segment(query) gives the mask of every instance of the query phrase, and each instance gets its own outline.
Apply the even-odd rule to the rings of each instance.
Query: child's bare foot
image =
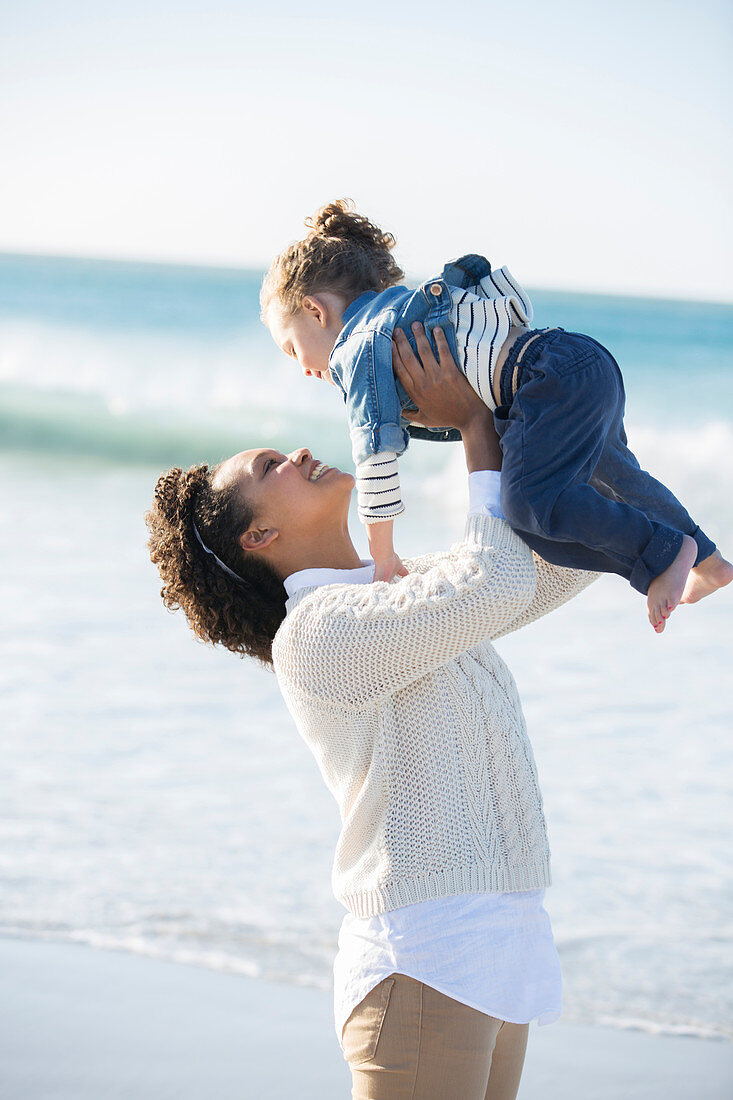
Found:
[[[647,603],[649,620],[658,634],[664,630],[666,620],[679,603],[682,597],[687,579],[697,555],[697,545],[690,536],[684,535],[681,548],[671,565],[652,581],[649,587]]]
[[[717,549],[690,571],[680,603],[693,603],[697,602],[717,589],[729,584],[733,578],[733,564],[724,559]]]

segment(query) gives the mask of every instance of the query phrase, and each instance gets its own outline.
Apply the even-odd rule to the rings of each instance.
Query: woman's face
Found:
[[[276,530],[280,539],[290,542],[294,538],[302,538],[319,531],[327,531],[345,523],[351,494],[355,483],[353,475],[322,463],[305,447],[287,454],[272,449],[264,448],[244,451],[225,461],[218,469],[213,482],[214,489],[235,481],[242,497],[254,511],[253,527],[268,531]],[[258,548],[249,544],[250,549]]]

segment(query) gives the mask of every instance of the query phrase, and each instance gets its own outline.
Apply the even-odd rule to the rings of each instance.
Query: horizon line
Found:
[[[97,263],[124,266],[144,266],[171,269],[187,269],[216,272],[239,272],[263,275],[267,268],[233,261],[215,261],[148,258],[105,254],[27,251],[0,248],[0,259],[67,261],[83,263]],[[686,295],[682,292],[657,292],[594,288],[581,290],[577,286],[538,284],[527,282],[525,286],[541,292],[578,295],[582,296],[623,298],[728,306],[733,305],[733,296],[716,298],[702,297],[697,294]],[[421,278],[416,272],[407,272],[408,276],[413,275],[421,282]]]

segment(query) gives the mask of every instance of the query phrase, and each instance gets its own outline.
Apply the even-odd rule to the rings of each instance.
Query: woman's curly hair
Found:
[[[380,291],[398,283],[405,275],[390,254],[396,242],[392,234],[384,232],[362,215],[355,213],[352,200],[340,199],[327,204],[304,222],[311,231],[303,240],[293,243],[274,260],[263,281],[260,298],[262,320],[266,322],[267,313],[272,303],[277,302],[284,316],[292,316],[301,308],[304,297],[326,290],[344,295],[348,303],[367,290]]]
[[[212,484],[217,468],[202,464],[185,470],[175,467],[160,476],[155,487],[153,505],[144,515],[150,535],[148,545],[152,562],[157,566],[163,583],[160,595],[169,610],[182,609],[196,637],[212,644],[221,644],[236,654],[253,656],[269,667],[272,663],[272,640],[285,615],[286,594],[281,580],[270,565],[254,554],[244,551],[239,544],[239,537],[250,525],[254,517],[253,509],[240,498],[235,484],[214,491]],[[194,531],[194,523],[205,545],[242,579],[237,580],[227,574],[203,548]]]

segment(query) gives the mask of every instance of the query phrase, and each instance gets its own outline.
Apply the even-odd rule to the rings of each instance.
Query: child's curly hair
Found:
[[[144,514],[150,535],[148,545],[152,562],[157,566],[163,583],[160,595],[169,610],[182,609],[193,632],[199,640],[224,646],[236,654],[253,656],[269,667],[272,663],[272,640],[285,615],[286,593],[281,580],[269,564],[240,547],[238,538],[250,525],[254,517],[253,509],[240,498],[235,484],[216,490],[211,485],[217,468],[202,464],[184,470],[176,467],[161,475],[156,483],[152,508]],[[225,573],[201,545],[194,532],[194,522],[205,545],[241,577],[241,583]]]
[[[337,292],[347,298],[347,304],[366,291],[380,291],[398,283],[405,275],[390,254],[396,242],[392,234],[384,232],[365,217],[354,212],[352,200],[342,199],[326,204],[304,222],[311,230],[303,240],[293,243],[274,259],[263,281],[260,298],[262,320],[266,322],[266,315],[273,302],[277,302],[284,316],[292,316],[301,308],[304,297],[324,291]]]

